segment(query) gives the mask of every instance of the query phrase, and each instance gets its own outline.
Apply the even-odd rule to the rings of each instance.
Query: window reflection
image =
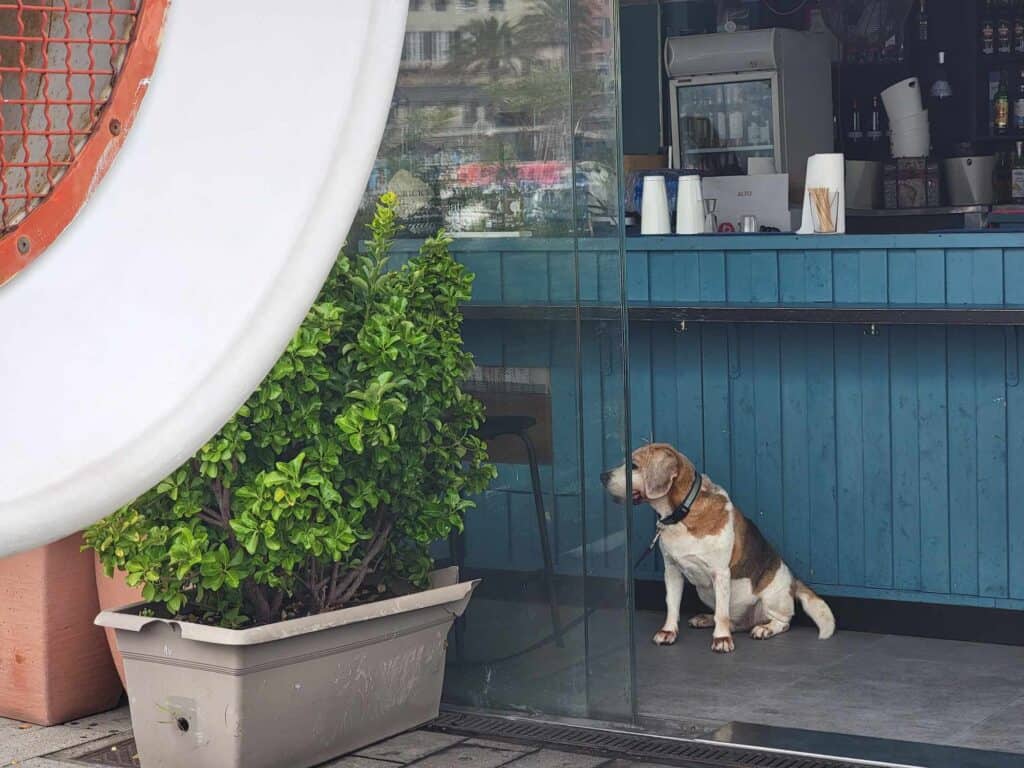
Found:
[[[424,237],[442,226],[455,235],[477,233],[547,236],[592,232],[613,226],[615,206],[612,3],[608,0],[582,1],[570,25],[565,0],[413,0],[392,112],[361,215],[369,217],[375,197],[386,190],[400,194],[405,236]],[[574,61],[570,63],[570,26]]]

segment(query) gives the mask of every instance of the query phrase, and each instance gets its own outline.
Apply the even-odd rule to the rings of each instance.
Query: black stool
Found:
[[[553,559],[547,526],[536,449],[527,431],[536,424],[536,419],[528,416],[491,416],[479,428],[477,435],[485,441],[504,436],[517,436],[526,448],[544,569],[544,578],[555,641],[558,647],[563,647],[563,633],[554,581]],[[454,530],[449,538],[451,559],[462,571],[465,559],[465,548],[462,536]],[[455,623],[457,652],[462,656],[462,620]]]

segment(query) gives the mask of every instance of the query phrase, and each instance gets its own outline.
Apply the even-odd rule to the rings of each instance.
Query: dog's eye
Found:
[[[632,470],[638,470],[639,468],[636,462],[633,462],[631,466]]]

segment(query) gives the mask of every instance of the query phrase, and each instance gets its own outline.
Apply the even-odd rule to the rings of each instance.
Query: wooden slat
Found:
[[[948,333],[949,378],[948,382],[949,410],[949,482],[951,591],[957,594],[978,595],[978,475],[977,418],[978,408],[975,385],[975,359],[974,334],[971,329],[952,328]]]
[[[889,379],[889,328],[879,329],[876,336],[861,335],[861,366],[863,457],[863,477],[865,585],[875,587],[891,587],[893,582],[892,498]]]
[[[1008,579],[1007,454],[1007,401],[1005,340],[1001,329],[975,329],[977,412],[976,421],[978,482],[977,486],[978,508],[978,566],[979,596],[1008,597]]]
[[[834,329],[829,327],[814,327],[806,329],[808,367],[807,388],[809,489],[811,550],[810,555],[811,577],[815,583],[839,584],[839,550],[837,448],[838,440],[836,416],[835,350]]]
[[[864,457],[864,394],[860,361],[860,342],[864,332],[856,329],[841,328],[836,330],[836,367],[835,371],[838,504],[839,583],[846,585],[862,585],[866,584],[865,551],[864,482],[865,478]]]
[[[920,436],[919,432],[920,416],[918,393],[919,372],[918,361],[918,334],[915,328],[893,328],[890,335],[890,402],[892,454],[893,586],[900,589],[921,590],[921,537]]]
[[[1006,473],[1007,477],[1008,511],[1007,533],[1008,545],[1008,590],[1011,598],[1024,599],[1024,502],[1024,448],[1024,384],[1021,371],[1023,348],[1021,334],[1015,329],[1009,329],[1010,359],[1016,368],[1007,373],[1018,383],[1007,388],[1007,424],[1008,428]]]
[[[630,336],[630,383],[632,444],[634,448],[643,444],[645,440],[650,440],[655,428],[655,405],[668,395],[655,370],[652,354],[652,349],[658,344],[651,339],[663,336],[670,330],[660,326],[633,327]],[[645,508],[634,512],[634,562],[654,535],[654,519]],[[636,572],[648,577],[656,577],[655,559],[649,556]],[[661,366],[674,370],[674,361]]]
[[[786,532],[783,515],[783,457],[781,419],[781,381],[779,365],[780,344],[778,327],[759,326],[752,329],[751,335],[755,406],[754,412],[755,442],[756,505],[763,533],[783,550],[786,545]]]
[[[809,367],[806,329],[787,327],[780,331],[780,364],[782,409],[783,521],[785,534],[784,553],[787,563],[797,576],[806,580],[811,580],[811,527],[812,511],[810,499],[811,472],[819,472],[821,468],[816,462],[812,470],[809,452],[811,435],[811,427],[808,417],[809,394],[808,378],[813,375]],[[823,514],[823,510],[814,509],[813,515]]]
[[[917,349],[918,449],[921,528],[921,581],[923,590],[935,593],[944,593],[950,590],[950,508],[949,485],[950,481],[947,381],[947,331],[941,328],[922,328],[917,330]]]

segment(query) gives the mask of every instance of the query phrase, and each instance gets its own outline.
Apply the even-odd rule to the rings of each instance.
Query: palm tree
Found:
[[[569,17],[569,3],[565,0],[532,0],[531,11],[517,23],[516,28],[519,39],[526,45],[536,50],[547,48],[568,48],[571,29],[573,48],[586,49],[593,47],[600,38],[598,28],[588,7],[588,0],[575,0],[571,5],[574,10],[571,21]]]
[[[482,19],[474,19],[459,29],[459,35],[453,47],[452,66],[458,70],[473,75],[487,75],[492,81],[500,76],[509,74],[518,75],[523,71],[524,63],[518,52],[515,28],[507,22],[499,21],[494,16]]]

